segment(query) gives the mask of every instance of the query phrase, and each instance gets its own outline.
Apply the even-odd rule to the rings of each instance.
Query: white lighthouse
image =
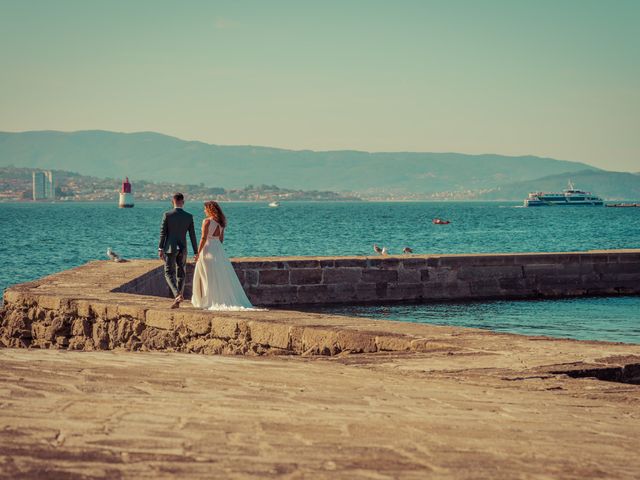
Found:
[[[121,190],[119,194],[119,208],[132,208],[134,205],[134,199],[131,188],[131,184],[127,178],[123,181]]]

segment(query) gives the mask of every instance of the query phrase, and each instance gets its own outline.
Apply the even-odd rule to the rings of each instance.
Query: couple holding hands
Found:
[[[202,223],[200,243],[197,245],[193,216],[184,210],[184,194],[175,192],[172,199],[173,209],[164,213],[161,225],[160,238],[158,250],[159,257],[164,261],[164,271],[165,277],[174,298],[171,308],[178,308],[181,302],[185,301],[183,295],[186,277],[187,249],[186,236],[188,232],[194,253],[195,268],[193,282],[192,305],[197,308],[212,310],[243,310],[253,308],[239,281],[234,269],[223,248],[224,232],[227,224],[225,215],[217,202],[209,201],[204,203],[205,218]]]

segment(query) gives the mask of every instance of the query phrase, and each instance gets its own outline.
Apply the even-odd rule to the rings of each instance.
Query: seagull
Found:
[[[409,254],[413,253],[413,250],[409,247],[405,247],[403,250],[403,254]]]
[[[383,254],[383,249],[380,248],[377,244],[373,244],[373,249],[375,253],[379,254]]]
[[[109,247],[106,253],[109,258],[113,261],[117,263],[126,262],[126,260],[122,258]]]
[[[388,251],[387,247],[383,247],[381,251],[381,254],[384,255],[388,255],[389,252]]]

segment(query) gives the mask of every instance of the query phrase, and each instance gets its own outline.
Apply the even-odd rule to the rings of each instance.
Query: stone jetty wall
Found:
[[[364,257],[318,257],[314,258],[294,257],[235,259],[233,263],[242,284],[254,304],[268,306],[285,306],[330,304],[483,299],[487,298],[504,299],[598,295],[640,294],[640,250],[555,253]],[[169,296],[163,276],[162,269],[158,267],[120,287],[117,291],[147,295]],[[186,293],[190,296],[190,284]]]
[[[434,337],[436,327],[279,309],[272,307],[339,303],[366,303],[497,298],[551,297],[585,295],[640,294],[640,250],[575,253],[378,257],[236,259],[233,264],[254,305],[271,306],[268,311],[216,312],[196,310],[188,304],[172,311],[159,260],[136,260],[124,263],[95,262],[31,282],[13,286],[4,292],[0,318],[0,347],[53,348],[80,350],[124,349],[256,355],[307,354],[332,355],[346,353],[405,351],[453,351],[456,347],[450,341],[455,335],[444,327],[437,327],[439,334]]]

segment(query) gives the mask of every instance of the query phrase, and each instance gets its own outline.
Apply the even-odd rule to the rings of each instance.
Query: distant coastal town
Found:
[[[18,201],[22,202],[39,201],[117,201],[122,187],[123,179],[99,178],[61,170],[45,170],[11,167],[0,167],[0,201]],[[176,191],[184,191],[193,200],[244,201],[359,201],[359,196],[325,191],[309,191],[281,188],[275,185],[249,185],[241,189],[228,189],[220,187],[208,187],[203,184],[196,185],[175,183],[156,183],[143,180],[131,181],[136,201],[158,201],[167,200]]]
[[[438,192],[426,194],[388,191],[371,189],[364,192],[341,192],[293,189],[280,187],[276,185],[249,185],[240,189],[229,189],[217,186],[209,187],[202,183],[197,185],[191,184],[156,182],[131,179],[136,201],[161,201],[170,198],[173,192],[178,191],[188,192],[190,198],[194,200],[241,201],[269,202],[278,201],[421,201],[473,200],[489,190],[467,190]],[[41,201],[75,201],[90,202],[117,201],[121,192],[123,179],[94,177],[62,170],[44,170],[9,166],[0,168],[0,201],[18,202]]]

